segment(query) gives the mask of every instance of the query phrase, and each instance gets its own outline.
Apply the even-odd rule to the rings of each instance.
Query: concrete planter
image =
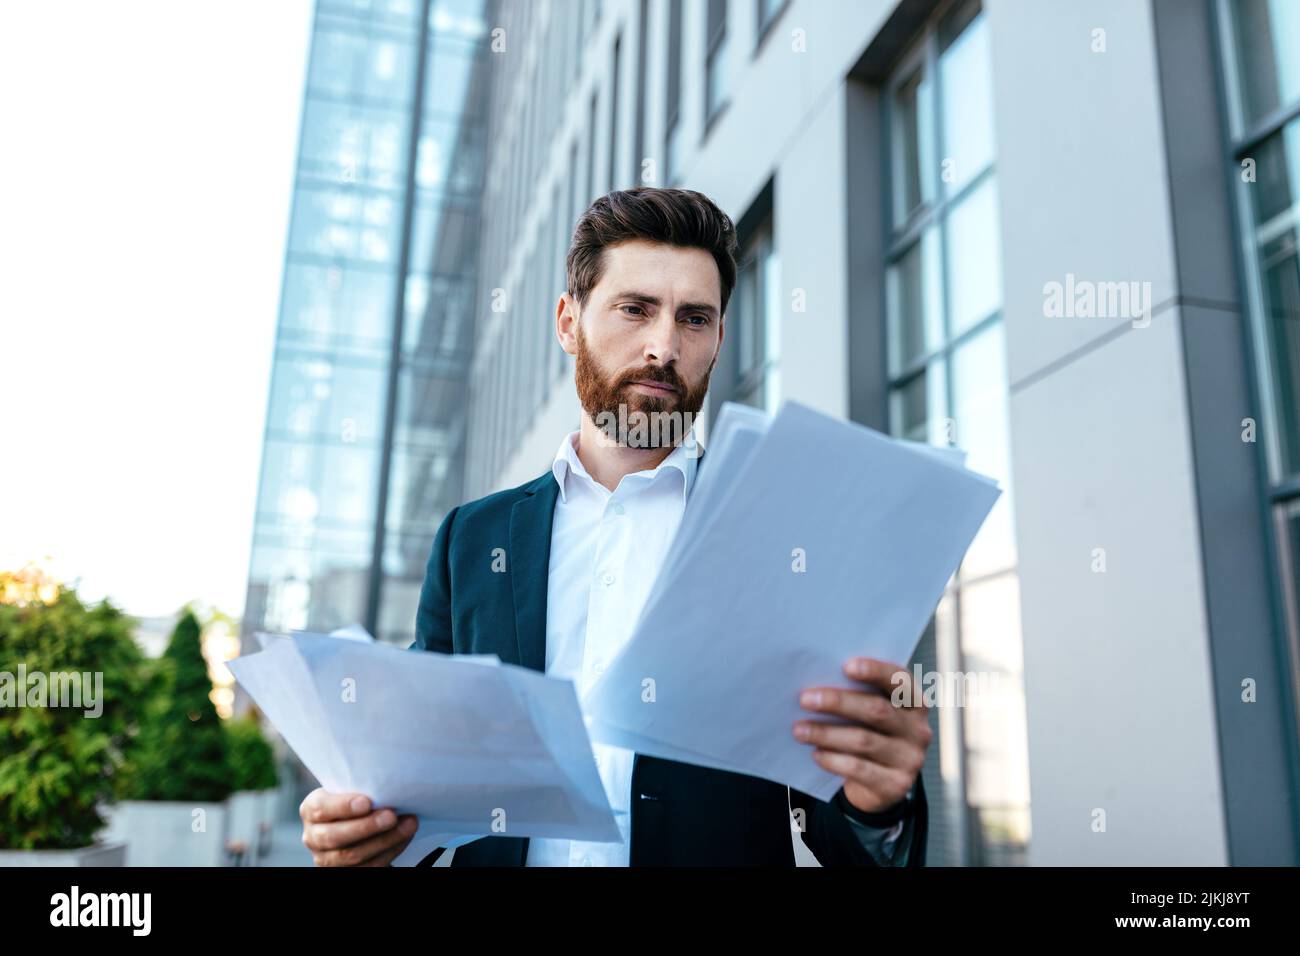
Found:
[[[125,801],[118,805],[113,828],[124,835],[128,848],[126,864],[133,867],[162,866],[223,866],[227,864],[226,845],[230,814],[225,803],[196,803],[181,801]]]
[[[261,856],[265,856],[271,849],[275,825],[278,821],[278,811],[280,806],[281,790],[277,787],[259,792],[260,826],[260,839],[259,848]]]
[[[259,843],[261,832],[262,800],[260,791],[238,791],[230,796],[227,801],[229,820],[227,830],[227,841],[232,850],[237,848],[242,849],[242,865],[255,865],[259,855]]]
[[[41,850],[33,851],[11,850],[0,850],[0,867],[121,867],[126,865],[126,844],[119,842],[98,841],[90,846],[66,850]]]

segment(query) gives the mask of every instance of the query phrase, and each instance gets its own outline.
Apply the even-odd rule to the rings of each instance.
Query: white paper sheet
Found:
[[[573,683],[500,662],[495,655],[451,656],[313,634],[298,634],[266,643],[263,651],[228,662],[232,673],[318,780],[328,791],[365,793],[375,806],[418,815],[420,825],[414,840],[393,865],[413,865],[438,846],[453,846],[483,836],[536,836],[608,842],[622,839],[601,783]]]
[[[959,453],[895,440],[859,425],[830,418],[796,402],[786,402],[768,427],[751,412],[724,407],[683,521],[630,640],[583,700],[592,739],[654,755],[765,777],[828,800],[843,782],[812,760],[812,747],[793,738],[792,725],[800,718],[828,720],[799,706],[800,691],[817,685],[865,689],[843,676],[842,663],[851,656],[869,656],[906,665],[948,581],[1000,492],[992,480],[965,469]],[[806,570],[794,570],[801,548]]]

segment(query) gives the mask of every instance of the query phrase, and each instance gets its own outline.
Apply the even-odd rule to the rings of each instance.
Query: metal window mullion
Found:
[[[893,388],[908,384],[920,374],[924,373],[931,363],[940,359],[950,363],[952,353],[966,345],[970,341],[999,323],[1003,314],[1002,308],[998,307],[952,339],[910,361],[897,372],[889,377],[889,388]]]
[[[895,237],[891,236],[886,255],[887,264],[892,265],[920,240],[928,228],[936,224],[952,208],[961,204],[982,186],[994,175],[996,163],[990,162],[950,197],[944,198],[919,206],[904,226],[904,230]]]
[[[412,240],[411,233],[414,214],[416,164],[421,130],[424,84],[428,58],[429,21],[431,0],[422,0],[420,24],[416,35],[417,51],[411,128],[407,146],[402,238],[395,277],[398,284],[394,298],[393,332],[385,410],[383,445],[376,499],[373,545],[364,626],[379,639],[384,638],[377,628],[382,589],[386,515],[394,437],[399,378],[402,368],[402,346],[407,274],[409,269]]]

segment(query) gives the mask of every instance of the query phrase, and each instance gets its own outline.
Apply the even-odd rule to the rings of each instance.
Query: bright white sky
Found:
[[[312,0],[121,0],[42,1],[0,4],[0,403],[0,569],[49,555],[56,575],[80,582],[84,597],[109,597],[133,615],[167,615],[191,599],[242,614],[268,385],[311,24]]]

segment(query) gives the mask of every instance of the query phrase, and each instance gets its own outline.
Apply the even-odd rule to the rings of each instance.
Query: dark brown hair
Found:
[[[701,248],[712,254],[720,275],[721,311],[724,315],[736,278],[737,238],[732,220],[705,195],[692,190],[639,186],[610,193],[595,200],[578,221],[566,258],[567,291],[584,308],[591,291],[598,283],[602,273],[604,249],[626,240],[643,239],[683,247]]]

